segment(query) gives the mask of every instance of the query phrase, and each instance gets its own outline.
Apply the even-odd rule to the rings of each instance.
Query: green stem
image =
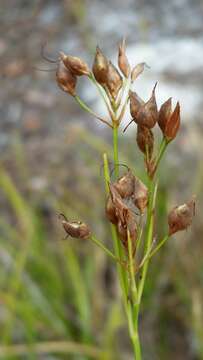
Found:
[[[148,259],[149,259],[156,254],[159,249],[163,246],[168,239],[169,237],[168,233],[160,242],[156,247],[149,255]]]
[[[122,290],[122,291],[125,296],[125,306],[126,306],[128,294],[128,286],[127,279],[125,271],[122,267],[121,264],[117,264],[118,271],[120,283]],[[111,232],[114,245],[115,256],[122,262],[122,250],[120,242],[118,238],[116,229],[115,225],[111,224]],[[107,154],[105,152],[103,155],[104,168],[104,172],[105,184],[106,193],[109,194],[109,186],[110,178],[109,171]]]
[[[159,151],[156,162],[156,167],[155,165],[156,171],[162,158],[167,147],[169,143],[165,138],[164,136],[163,138],[159,148]]]
[[[150,186],[150,194],[149,203],[147,211],[147,232],[146,239],[145,254],[148,252],[151,246],[152,241],[153,237],[154,217],[154,207],[156,198],[157,186],[155,188],[153,183],[151,181]],[[140,305],[143,291],[145,283],[148,267],[149,263],[149,259],[147,260],[146,260],[143,266],[141,278],[138,289],[138,303],[140,307]]]
[[[114,155],[114,159],[115,175],[117,179],[119,175],[119,167],[118,150],[118,128],[116,124],[115,124],[113,128],[113,145]]]
[[[76,96],[74,97],[76,101],[80,106],[81,108],[89,113],[93,116],[97,118],[99,120],[107,125],[112,128],[112,125],[106,120],[97,115],[92,109],[87,106],[79,96]]]
[[[93,242],[101,249],[110,257],[117,262],[121,261],[106,247],[94,236],[92,235],[90,238],[91,241]]]

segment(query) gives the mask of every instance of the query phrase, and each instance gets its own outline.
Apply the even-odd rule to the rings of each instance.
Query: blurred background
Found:
[[[203,224],[202,220],[203,200],[203,26],[203,4],[201,0],[172,0],[167,2],[159,0],[85,0],[48,0],[42,1],[2,0],[0,11],[1,102],[0,134],[0,351],[0,359],[68,359],[72,360],[93,359],[105,360],[132,359],[132,354],[121,304],[115,269],[110,260],[90,243],[72,239],[63,242],[64,233],[57,217],[60,212],[64,212],[68,218],[85,220],[101,240],[111,247],[109,228],[105,221],[103,205],[105,200],[103,179],[100,171],[103,151],[108,151],[111,160],[112,155],[110,130],[81,110],[71,97],[60,91],[56,84],[54,71],[44,72],[36,69],[55,70],[55,65],[44,61],[40,53],[42,44],[47,42],[46,51],[51,58],[57,58],[59,51],[83,57],[91,66],[96,45],[99,44],[107,56],[116,62],[118,42],[126,35],[128,46],[127,53],[132,64],[144,61],[150,66],[136,82],[135,87],[141,97],[147,99],[155,82],[158,81],[157,100],[159,105],[169,97],[180,101],[182,112],[182,128],[177,138],[170,146],[161,170],[160,193],[158,198],[157,227],[159,235],[163,234],[166,224],[165,214],[170,207],[187,201],[194,193],[197,197],[197,209],[194,225],[186,232],[177,234],[155,258],[150,267],[150,276],[144,294],[140,325],[141,340],[143,345],[144,359],[149,360],[167,359],[182,360],[203,359]],[[135,143],[135,127],[131,126],[124,137],[120,131],[120,159],[140,173],[145,172]],[[96,90],[85,79],[80,79],[78,89],[81,97],[96,111],[102,113],[103,109]]]

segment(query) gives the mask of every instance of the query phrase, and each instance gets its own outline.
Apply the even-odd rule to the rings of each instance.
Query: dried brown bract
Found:
[[[131,81],[134,82],[137,78],[144,70],[144,68],[146,64],[143,62],[144,63],[140,63],[135,66],[132,70],[131,75]]]
[[[119,46],[118,59],[118,64],[119,68],[125,77],[128,78],[130,74],[131,69],[129,64],[128,59],[126,55],[126,48],[125,39],[123,39],[123,40]]]
[[[137,144],[140,150],[146,155],[148,155],[149,160],[152,156],[154,144],[154,136],[151,129],[141,125],[138,125],[137,130],[137,136],[136,141],[137,139]]]
[[[56,73],[56,79],[59,87],[65,92],[73,96],[76,96],[76,89],[77,79],[75,75],[73,75],[71,71],[65,67],[64,63],[60,59]]]
[[[98,46],[97,45],[95,57],[92,69],[94,76],[96,80],[100,85],[104,86],[107,82],[108,73],[109,69],[109,63],[107,59]]]
[[[67,68],[71,71],[73,75],[78,76],[87,75],[87,77],[90,73],[90,71],[88,65],[82,60],[80,58],[68,55],[65,55],[62,51],[60,54],[60,57],[64,64],[66,68]]]
[[[91,232],[89,227],[86,223],[78,221],[68,221],[64,215],[65,214],[60,214],[60,217],[62,217],[61,224],[62,222],[63,227],[66,232],[68,236],[70,236],[74,238],[83,239],[87,239],[91,236]]]
[[[192,223],[193,218],[195,214],[195,200],[193,199],[188,202],[182,205],[174,207],[170,212],[168,216],[169,234],[170,235],[171,235],[179,231],[187,229]]]

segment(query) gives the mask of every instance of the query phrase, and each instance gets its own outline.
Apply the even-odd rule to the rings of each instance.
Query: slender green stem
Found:
[[[131,239],[129,230],[127,230],[128,240],[128,246],[129,262],[130,278],[131,288],[133,303],[136,303],[137,301],[137,289],[135,279],[134,265],[133,256],[132,243],[132,239]]]
[[[154,217],[154,208],[156,197],[157,189],[157,185],[155,188],[153,183],[151,181],[150,186],[150,194],[149,203],[147,211],[147,231],[146,240],[145,253],[147,253],[150,249],[153,238]],[[148,268],[149,263],[149,259],[148,259],[143,266],[141,278],[138,289],[138,303],[140,304],[144,287]]]
[[[148,257],[148,259],[149,259],[157,253],[159,249],[163,246],[168,239],[169,237],[168,233],[159,243],[153,251],[152,250]]]
[[[165,138],[164,136],[163,138],[159,148],[159,151],[156,162],[156,167],[155,165],[156,171],[162,158],[169,143]]]
[[[117,262],[120,262],[120,260],[106,247],[94,236],[92,235],[90,238],[91,241],[93,242],[100,248],[110,257]]]
[[[99,93],[101,96],[105,104],[111,118],[113,117],[113,113],[110,107],[110,105],[107,99],[106,94],[102,87],[99,85],[95,79],[93,74],[91,73],[88,77],[97,88]]]
[[[120,242],[117,236],[117,233],[115,225],[111,224],[111,231],[114,244],[114,249],[116,258],[118,258],[122,263],[122,251]],[[122,290],[125,296],[125,303],[127,302],[128,292],[128,286],[127,279],[125,271],[119,263],[118,265],[118,271],[120,283]],[[109,171],[107,154],[105,152],[103,155],[104,167],[104,171],[105,185],[106,193],[109,194],[109,186],[110,178]]]
[[[118,149],[118,129],[117,125],[114,125],[113,130],[113,143],[114,157],[114,161],[115,173],[117,179],[119,175],[119,166]]]
[[[74,97],[75,99],[82,109],[86,111],[99,120],[107,125],[112,128],[112,125],[106,120],[97,115],[92,109],[87,106],[79,96],[76,96]]]

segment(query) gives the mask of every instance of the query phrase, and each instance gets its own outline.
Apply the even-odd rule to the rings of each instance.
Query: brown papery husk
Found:
[[[56,73],[56,78],[58,86],[65,92],[73,96],[76,96],[76,88],[77,80],[76,76],[72,74],[70,70],[66,68],[62,61],[60,59]]]
[[[150,129],[154,127],[158,119],[158,111],[156,102],[155,93],[156,83],[153,89],[152,94],[149,100],[142,106],[141,107],[137,115],[137,124],[144,126]]]

